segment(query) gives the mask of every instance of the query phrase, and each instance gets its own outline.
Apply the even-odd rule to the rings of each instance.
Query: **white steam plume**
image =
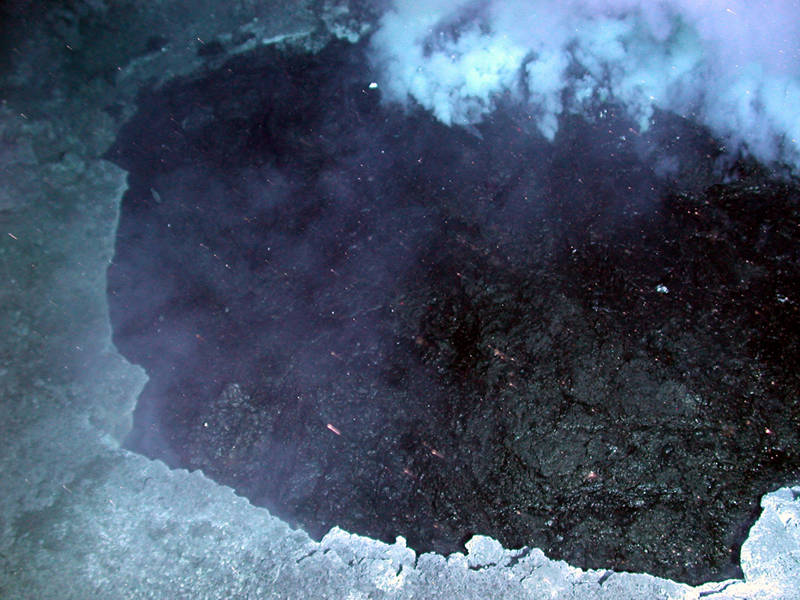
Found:
[[[643,131],[650,126],[654,108],[668,110],[708,126],[717,137],[767,163],[784,162],[800,173],[800,0],[572,0],[547,2],[539,0],[396,0],[394,10],[385,13],[372,40],[373,54],[384,78],[380,82],[387,100],[406,103],[412,98],[446,124],[467,125],[478,123],[492,110],[501,94],[525,103],[543,136],[553,139],[558,130],[559,116],[566,112],[588,113],[598,102],[613,101],[622,104]]]

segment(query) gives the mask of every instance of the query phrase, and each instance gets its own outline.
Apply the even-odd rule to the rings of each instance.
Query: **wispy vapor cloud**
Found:
[[[463,125],[479,123],[494,107],[499,96],[510,96],[525,104],[542,134],[551,140],[556,135],[560,116],[566,112],[589,114],[602,101],[622,103],[642,130],[648,129],[655,108],[672,111],[705,125],[734,149],[743,149],[764,162],[781,161],[800,171],[800,2],[792,0],[763,1],[679,0],[574,0],[562,2],[491,0],[477,1],[430,0],[426,3],[398,0],[393,11],[386,13],[372,41],[375,59],[384,75],[381,84],[387,99],[404,103],[413,99],[446,124]]]

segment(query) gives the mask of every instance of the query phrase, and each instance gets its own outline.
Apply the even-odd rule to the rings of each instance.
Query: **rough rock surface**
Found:
[[[508,547],[533,545],[576,566],[648,572],[690,583],[739,576],[739,546],[758,511],[758,498],[800,471],[800,386],[791,367],[800,360],[800,315],[791,290],[800,287],[800,188],[755,171],[719,185],[704,155],[715,150],[695,125],[663,114],[636,145],[618,136],[631,125],[608,109],[602,122],[566,119],[556,140],[546,144],[524,129],[525,111],[506,106],[477,128],[481,139],[378,103],[362,47],[338,43],[309,56],[270,51],[249,54],[202,78],[175,82],[140,98],[140,110],[121,132],[108,156],[130,172],[108,285],[115,344],[123,355],[149,373],[127,447],[174,466],[199,470],[320,539],[334,525],[388,542],[402,534],[418,552],[455,553],[472,534],[492,535]],[[696,174],[664,182],[635,151],[658,137],[685,140],[676,157]]]
[[[318,543],[198,473],[174,470],[119,448],[118,441],[128,429],[135,399],[145,382],[142,371],[122,360],[111,345],[105,294],[105,272],[111,258],[118,207],[125,184],[125,173],[100,159],[120,123],[100,110],[106,102],[119,103],[120,116],[130,110],[128,103],[140,80],[133,76],[113,88],[106,70],[79,89],[57,83],[45,99],[42,85],[26,87],[28,79],[42,76],[41,64],[57,65],[59,74],[68,67],[54,56],[63,53],[63,42],[50,43],[33,31],[27,48],[39,58],[2,74],[5,89],[15,88],[10,108],[0,110],[0,201],[2,286],[0,392],[0,595],[5,598],[492,598],[796,598],[800,573],[799,488],[784,488],[762,498],[764,511],[742,550],[743,579],[691,587],[646,575],[579,570],[545,557],[540,550],[505,550],[488,538],[476,537],[468,543],[468,554],[414,556],[401,539],[391,546],[334,529]],[[129,28],[130,41],[147,46],[147,38],[158,33],[187,44],[196,35],[185,19],[174,18],[159,28]],[[109,10],[105,2],[72,2],[51,26],[61,28],[82,17],[80,12]],[[211,36],[235,35],[246,29],[250,20],[241,18],[204,22]],[[189,16],[210,13],[204,2],[149,2],[155,13],[189,8]],[[138,65],[142,78],[164,72],[164,64]],[[302,16],[283,32],[311,31]],[[72,39],[73,46],[91,47],[91,39]],[[63,34],[77,35],[86,30],[74,25]],[[133,63],[131,56],[122,56],[123,71]],[[131,4],[131,18],[143,15]],[[251,3],[234,3],[246,10]]]

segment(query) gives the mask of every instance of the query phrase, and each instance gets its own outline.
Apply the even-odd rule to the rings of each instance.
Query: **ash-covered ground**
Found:
[[[389,541],[401,534],[416,551],[454,552],[473,534],[493,535],[507,547],[534,546],[578,566],[647,572],[692,583],[738,575],[738,547],[758,513],[758,498],[777,485],[796,482],[800,471],[800,297],[800,187],[755,164],[727,156],[705,130],[665,112],[646,133],[605,104],[593,116],[565,118],[553,143],[544,140],[525,111],[509,99],[482,124],[468,128],[446,128],[424,112],[381,104],[360,46],[333,45],[317,55],[284,55],[273,49],[233,60],[222,70],[147,93],[108,156],[131,172],[108,283],[115,344],[128,359],[145,367],[151,379],[140,400],[129,447],[176,467],[198,469],[319,538],[333,526]]]

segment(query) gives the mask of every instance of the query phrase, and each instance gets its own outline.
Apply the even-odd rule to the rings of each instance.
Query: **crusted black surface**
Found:
[[[334,525],[387,540],[403,534],[417,551],[455,552],[475,532],[494,536],[509,547],[533,545],[577,565],[643,571],[693,582],[738,574],[738,547],[756,516],[760,494],[798,477],[800,313],[798,188],[752,166],[728,171],[726,183],[714,168],[716,146],[701,129],[663,114],[652,133],[640,134],[610,107],[599,123],[567,117],[553,145],[543,141],[521,107],[507,106],[472,131],[445,128],[419,112],[404,113],[380,104],[358,48],[335,46],[316,56],[284,56],[272,51],[236,60],[217,73],[146,95],[110,156],[131,171],[108,288],[116,344],[128,358],[147,367],[151,380],[141,399],[129,447],[181,467],[198,468],[319,537]],[[655,166],[666,155],[680,165],[669,177]]]

